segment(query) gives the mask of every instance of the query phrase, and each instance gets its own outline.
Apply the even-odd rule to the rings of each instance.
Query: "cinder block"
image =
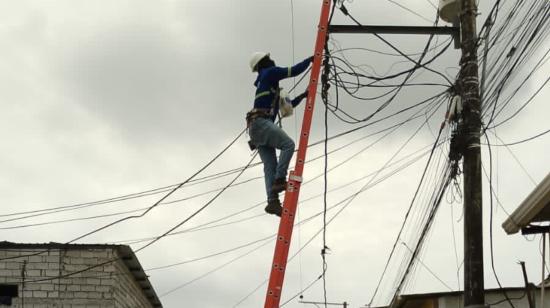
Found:
[[[86,268],[86,266],[82,264],[83,265],[78,265],[68,264],[64,266],[64,270],[68,272],[72,272],[82,270]]]
[[[93,285],[84,285],[82,286],[81,287],[81,291],[89,292],[91,291],[95,291],[95,288],[97,288]]]
[[[96,258],[98,257],[96,253],[93,251],[87,250],[89,251],[81,251],[81,257],[86,258]]]
[[[51,250],[48,252],[48,256],[56,256],[56,257],[60,256],[60,250]]]
[[[23,264],[22,263],[12,262],[8,262],[6,265],[6,269],[10,269],[11,270],[16,269],[20,269],[18,270],[22,269]]]
[[[54,284],[54,290],[61,291],[66,291],[67,289],[67,285],[59,284],[55,283],[57,284]]]
[[[67,291],[81,291],[81,285],[77,285],[75,284],[73,285],[68,285],[67,287]]]
[[[75,297],[74,292],[60,292],[60,297],[64,299],[73,299]]]
[[[65,256],[70,258],[79,257],[81,256],[81,251],[79,250],[69,250],[65,251]]]
[[[45,284],[40,284],[40,290],[45,291],[54,291],[55,286],[56,285],[52,283],[49,283]]]
[[[37,290],[38,291],[33,291],[33,297],[40,298],[46,298],[48,294],[48,292],[47,291],[43,291]]]
[[[25,291],[37,291],[41,290],[41,284],[25,284]]]
[[[5,251],[5,257],[20,256],[21,254],[21,252],[17,250],[9,250]]]
[[[41,270],[37,269],[33,269],[31,270],[27,270],[26,272],[26,276],[29,277],[41,277],[42,275],[42,274]]]
[[[45,271],[45,276],[48,277],[55,277],[59,276],[59,271],[55,270],[45,270],[44,273]]]
[[[41,262],[39,263],[28,263],[26,267],[26,269],[36,269],[43,270],[48,269],[48,264],[46,263]]]
[[[52,263],[60,264],[59,263],[59,256],[55,256],[49,255],[45,257],[45,262]]]
[[[114,297],[112,292],[103,292],[102,295],[103,298],[106,299],[113,299],[113,297]]]
[[[33,255],[35,256],[30,256],[28,257],[28,261],[31,263],[39,263],[44,262],[44,257],[41,255]]]
[[[100,285],[101,283],[101,279],[97,278],[87,278],[86,281],[87,284],[94,285]]]

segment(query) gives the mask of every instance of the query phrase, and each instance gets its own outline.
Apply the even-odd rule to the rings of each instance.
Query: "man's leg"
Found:
[[[264,165],[264,176],[266,189],[267,199],[267,206],[264,208],[267,213],[276,215],[280,217],[282,213],[282,209],[281,204],[278,198],[278,194],[272,191],[272,186],[275,179],[275,176],[277,161],[275,149],[267,146],[258,146],[258,152],[262,161]]]
[[[267,146],[258,146],[258,152],[263,163],[264,167],[264,175],[266,190],[267,198],[268,200],[277,198],[277,195],[271,192],[271,188],[275,179],[276,170],[277,164],[277,160],[275,150],[274,148]]]
[[[277,126],[273,123],[269,130],[267,141],[267,145],[281,150],[279,158],[275,171],[275,179],[272,189],[276,194],[286,189],[286,177],[289,164],[294,152],[295,146],[293,141],[281,128]]]

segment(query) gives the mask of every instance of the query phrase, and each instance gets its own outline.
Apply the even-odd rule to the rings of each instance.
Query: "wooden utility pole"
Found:
[[[464,134],[465,146],[463,150],[464,196],[464,307],[468,308],[481,307],[485,306],[484,287],[483,241],[482,206],[482,184],[480,138],[481,126],[481,104],[479,86],[478,69],[476,24],[477,8],[474,0],[461,0],[461,12],[460,17],[462,50],[461,67],[458,90],[462,97],[463,105]]]

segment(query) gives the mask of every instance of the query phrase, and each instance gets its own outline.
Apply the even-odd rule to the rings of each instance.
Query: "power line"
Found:
[[[25,211],[1,215],[0,217],[5,217],[29,214],[37,214],[35,215],[30,215],[13,219],[5,220],[0,222],[5,222],[37,217],[62,212],[76,210],[87,207],[105,204],[157,194],[168,191],[179,185],[177,184],[161,187],[140,192],[101,200],[83,203],[79,203],[74,205],[62,206],[45,209]],[[329,140],[333,140],[342,137],[371,126],[423,105],[435,99],[439,98],[447,92],[444,91],[417,103],[389,115],[366,124],[343,132],[330,137]],[[205,176],[201,178],[196,178],[188,181],[184,186],[201,181],[207,181],[231,175],[236,173],[242,171],[244,167],[240,167]],[[307,147],[313,147],[321,144],[325,141],[321,140],[310,144]],[[249,166],[254,168],[262,163],[254,163]],[[162,204],[177,202],[177,201],[163,202]],[[179,200],[189,200],[184,198]]]

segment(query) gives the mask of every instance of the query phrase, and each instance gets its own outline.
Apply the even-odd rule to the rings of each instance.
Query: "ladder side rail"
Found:
[[[283,211],[279,226],[270,276],[264,308],[278,308],[280,302],[292,233],[304,166],[316,95],[317,88],[323,57],[324,47],[326,42],[331,3],[332,0],[323,0],[315,48],[314,57],[308,88],[308,95],[306,103],[295,167],[290,173],[287,190],[285,194],[283,206]]]

